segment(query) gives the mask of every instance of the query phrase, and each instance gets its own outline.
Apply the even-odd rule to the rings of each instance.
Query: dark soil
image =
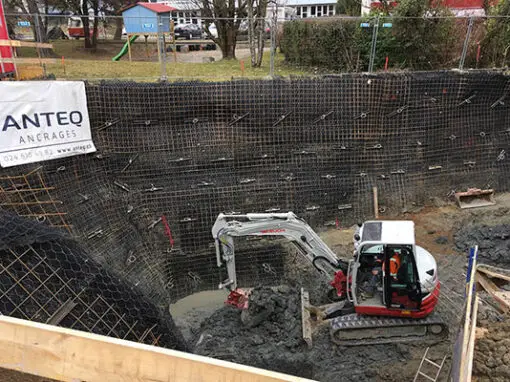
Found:
[[[478,381],[488,381],[501,382],[510,380],[510,321],[505,321],[494,323],[488,326],[488,331],[483,337],[478,339],[475,343],[475,349],[473,365],[473,375],[476,376]]]
[[[249,309],[242,312],[229,306],[220,309],[202,323],[199,334],[195,337],[193,353],[308,378],[323,381],[369,381],[381,379],[402,380],[412,380],[412,375],[415,371],[415,367],[407,367],[405,371],[401,366],[413,358],[413,346],[398,344],[372,346],[338,347],[331,342],[329,336],[329,327],[325,322],[315,330],[312,350],[308,348],[302,339],[300,303],[300,289],[282,285],[274,290],[268,287],[257,287],[251,292]]]
[[[458,250],[465,252],[472,246],[479,245],[479,262],[506,267],[510,266],[510,224],[501,224],[492,226],[488,225],[477,225],[462,227],[455,235],[455,242]]]

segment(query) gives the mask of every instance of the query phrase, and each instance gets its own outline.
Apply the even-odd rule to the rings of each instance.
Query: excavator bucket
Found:
[[[459,192],[455,193],[455,197],[458,204],[461,209],[470,208],[481,207],[486,206],[495,205],[496,203],[494,199],[494,190],[492,189],[483,190],[475,188],[470,188],[465,192]]]

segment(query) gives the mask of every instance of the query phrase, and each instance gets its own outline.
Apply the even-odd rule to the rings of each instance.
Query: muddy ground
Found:
[[[510,194],[497,197],[498,206],[463,211],[452,205],[444,205],[436,200],[436,205],[424,208],[418,207],[392,218],[415,220],[417,243],[430,251],[437,259],[443,294],[436,310],[450,325],[450,336],[447,340],[434,344],[424,343],[398,344],[356,347],[338,347],[331,342],[327,325],[317,325],[314,331],[312,348],[308,349],[301,337],[301,325],[299,291],[301,286],[309,290],[312,304],[325,303],[325,280],[318,279],[315,270],[291,252],[286,259],[286,278],[281,282],[285,284],[274,291],[261,287],[255,294],[257,298],[245,318],[239,310],[223,305],[225,291],[203,292],[187,297],[172,305],[170,309],[175,321],[192,347],[195,353],[323,381],[412,381],[426,347],[430,345],[429,358],[439,363],[446,354],[447,359],[439,380],[446,381],[450,364],[452,348],[463,310],[466,250],[469,245],[478,244],[480,248],[479,261],[500,266],[510,266],[510,252],[508,232],[510,221]],[[477,325],[483,329],[476,343],[473,374],[478,381],[510,381],[510,324],[503,315],[496,312],[490,299],[485,293],[480,293],[481,301]],[[339,256],[349,256],[352,252],[352,228],[330,229],[319,234]],[[0,382],[36,381],[41,382],[46,380],[0,369]]]
[[[510,222],[510,195],[498,196],[496,206],[475,209],[461,210],[454,205],[435,201],[436,205],[423,208],[417,207],[398,216],[384,218],[412,219],[416,225],[416,242],[433,253],[437,260],[442,288],[442,294],[437,311],[450,326],[449,339],[434,344],[428,343],[396,344],[358,347],[339,347],[330,342],[327,324],[315,327],[312,350],[301,339],[299,288],[302,286],[309,290],[312,304],[325,303],[326,282],[317,278],[314,270],[291,254],[286,259],[286,278],[281,282],[285,285],[272,294],[264,288],[257,290],[257,306],[267,304],[271,307],[258,325],[247,325],[240,311],[227,306],[220,307],[219,303],[201,310],[199,302],[187,311],[185,305],[178,314],[171,309],[178,326],[185,330],[185,334],[195,353],[323,381],[409,381],[413,379],[425,349],[430,345],[429,358],[439,362],[446,354],[447,358],[440,380],[446,380],[450,365],[452,348],[462,316],[465,275],[466,251],[470,244],[480,245],[480,262],[503,266],[510,265],[510,248],[507,234]],[[475,360],[474,375],[480,380],[509,380],[506,358],[479,358],[478,353],[486,353],[486,347],[500,352],[510,341],[501,327],[502,316],[496,313],[487,296],[480,309],[480,325],[504,337],[499,344],[492,335],[478,345]],[[319,234],[339,256],[348,257],[352,252],[353,228],[328,229]]]

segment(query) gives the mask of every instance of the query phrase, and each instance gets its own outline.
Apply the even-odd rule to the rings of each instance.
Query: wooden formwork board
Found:
[[[311,381],[306,379],[187,353],[175,351],[98,335],[4,316],[0,316],[0,368],[10,369],[61,381],[113,382],[122,381],[152,382],[185,381],[221,381],[244,382]]]

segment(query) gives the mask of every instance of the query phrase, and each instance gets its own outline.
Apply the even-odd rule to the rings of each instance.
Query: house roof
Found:
[[[154,12],[159,14],[160,13],[166,13],[177,10],[178,9],[163,4],[155,3],[139,2],[130,5],[122,9],[121,12],[123,12],[127,10],[136,6],[141,6]]]

